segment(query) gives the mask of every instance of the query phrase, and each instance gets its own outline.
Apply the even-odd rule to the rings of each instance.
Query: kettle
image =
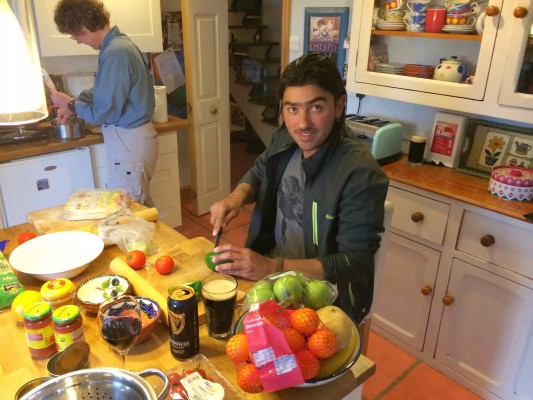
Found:
[[[466,64],[459,61],[456,56],[453,56],[449,59],[441,59],[439,65],[434,69],[433,79],[444,81],[453,82],[460,82],[464,81],[467,77],[467,68]]]

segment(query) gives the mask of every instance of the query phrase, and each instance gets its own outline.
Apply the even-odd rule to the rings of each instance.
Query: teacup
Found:
[[[446,6],[448,14],[453,14],[460,15],[464,14],[475,13],[479,7],[478,3],[474,2],[470,2],[465,0],[446,0]]]
[[[404,22],[408,31],[417,32],[421,32],[425,31],[425,28],[426,14],[411,13],[413,14],[406,15],[403,19]]]
[[[386,10],[395,10],[403,8],[404,0],[387,0],[384,2],[382,7]]]
[[[385,10],[383,13],[383,17],[385,21],[402,21],[405,15],[405,10],[397,9],[393,9],[391,10]]]
[[[428,7],[430,3],[430,0],[408,0],[406,4],[407,7],[411,13],[415,13],[422,14],[427,12]]]
[[[460,26],[474,25],[476,22],[476,17],[471,13],[467,14],[463,14],[459,15],[451,14],[447,14],[446,19],[446,24],[451,25],[462,25]]]

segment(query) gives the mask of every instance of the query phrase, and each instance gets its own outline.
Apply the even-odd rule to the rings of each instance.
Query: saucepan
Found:
[[[51,121],[51,125],[53,128],[53,135],[54,139],[58,140],[63,141],[75,140],[80,139],[85,136],[85,131],[84,120],[78,117],[72,117],[68,118],[65,124],[58,124],[57,118]]]

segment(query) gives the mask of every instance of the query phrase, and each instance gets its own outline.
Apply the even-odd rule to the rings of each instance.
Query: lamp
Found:
[[[0,62],[0,125],[19,125],[38,121],[48,116],[47,107],[38,52],[36,44],[32,10],[30,0],[0,0],[0,54],[2,54],[2,62]]]

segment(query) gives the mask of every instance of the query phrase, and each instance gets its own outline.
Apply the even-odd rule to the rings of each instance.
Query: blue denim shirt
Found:
[[[132,41],[115,26],[109,31],[104,39],[99,55],[98,68],[95,78],[95,83],[93,88],[82,91],[77,99],[76,108],[76,114],[92,125],[112,124],[124,128],[135,128],[151,120],[155,105],[153,81],[141,53]]]

